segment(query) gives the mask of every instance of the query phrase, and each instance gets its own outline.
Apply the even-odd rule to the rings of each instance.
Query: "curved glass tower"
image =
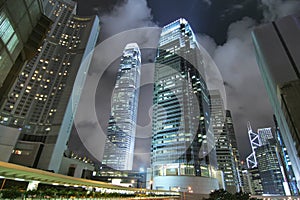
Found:
[[[204,78],[204,61],[192,30],[186,19],[179,19],[163,27],[159,42],[159,47],[155,63],[153,106],[153,127],[151,161],[153,176],[153,189],[174,190],[202,193],[210,193],[211,190],[217,189],[218,185],[217,180],[212,178],[216,164],[216,156],[213,150],[214,142],[212,127],[210,123],[209,94]]]
[[[102,163],[112,168],[119,170],[132,170],[134,150],[136,127],[140,80],[141,54],[138,45],[135,43],[127,44],[123,52],[115,86],[112,97],[111,114],[109,121],[107,132],[107,137],[104,152]]]

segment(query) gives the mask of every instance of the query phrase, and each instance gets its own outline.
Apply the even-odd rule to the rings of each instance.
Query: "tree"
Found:
[[[19,197],[21,197],[22,194],[20,190],[15,188],[12,188],[8,189],[3,189],[1,192],[1,199],[15,199]]]

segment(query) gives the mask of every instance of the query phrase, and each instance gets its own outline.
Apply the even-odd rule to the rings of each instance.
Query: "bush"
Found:
[[[238,193],[232,194],[228,192],[223,189],[219,189],[221,190],[216,190],[211,193],[210,194],[208,199],[205,200],[229,200],[254,200],[254,198],[252,198],[250,199],[250,195],[247,193],[240,192]]]
[[[22,192],[18,189],[5,189],[1,191],[1,199],[15,199],[22,196]]]

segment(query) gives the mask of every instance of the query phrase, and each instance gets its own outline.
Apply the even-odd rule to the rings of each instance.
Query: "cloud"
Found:
[[[101,15],[100,18],[102,23],[103,29],[102,33],[104,38],[105,38],[123,31],[136,28],[143,27],[150,27],[155,26],[157,25],[153,22],[153,18],[151,14],[151,10],[147,5],[147,1],[145,0],[129,0],[124,3],[120,5],[117,5],[113,10],[113,11],[108,14]]]
[[[232,112],[237,138],[239,142],[240,152],[244,152],[241,157],[244,158],[250,150],[246,126],[247,121],[252,122],[253,127],[259,128],[264,127],[273,126],[272,116],[273,111],[268,100],[268,97],[259,71],[251,38],[251,32],[256,26],[260,26],[254,20],[248,17],[244,17],[244,18],[229,25],[227,32],[227,40],[222,46],[216,46],[214,40],[208,36],[204,35],[198,35],[198,41],[209,53],[213,58],[220,70],[223,78],[227,96],[228,107]],[[288,15],[300,11],[300,2],[292,0],[288,1],[278,0],[261,0],[261,5],[263,16],[262,23],[269,22]],[[238,9],[242,7],[234,7]]]
[[[115,81],[117,69],[118,69],[122,52],[126,44],[132,42],[137,42],[141,50],[149,48],[150,50],[145,50],[142,58],[149,62],[151,53],[151,49],[156,49],[160,32],[160,28],[150,28],[157,25],[152,20],[151,11],[147,6],[146,0],[129,0],[122,3],[117,4],[110,13],[100,16],[101,28],[100,35],[102,39],[95,49],[93,60],[90,67],[75,119],[75,124],[72,135],[70,139],[70,146],[71,150],[80,151],[78,147],[81,141],[81,146],[85,147],[82,151],[95,159],[96,162],[101,161],[105,142],[106,131],[110,110],[111,96]],[[145,144],[144,137],[148,138],[149,145],[147,151],[150,153],[151,143],[149,134],[143,136],[137,135]],[[149,165],[149,160],[145,165]],[[140,127],[144,130],[146,128]],[[137,153],[140,155],[141,151]]]
[[[264,21],[267,22],[273,21],[279,18],[292,14],[294,14],[300,11],[300,1],[298,0],[291,0],[287,1],[281,0],[261,0],[261,2],[263,10]]]
[[[255,126],[263,127],[272,125],[272,111],[260,74],[256,61],[255,54],[253,47],[252,41],[250,36],[251,32],[256,25],[255,21],[245,16],[242,20],[232,23],[228,28],[226,44],[217,47],[214,53],[213,58],[220,70],[225,83],[227,97],[228,107],[232,112],[238,140],[243,142],[239,144],[241,152],[249,153],[249,145],[246,127],[247,121],[251,121]],[[247,155],[242,155],[243,157]]]
[[[214,39],[207,35],[201,34],[196,34],[197,40],[202,47],[208,52],[210,56],[212,56],[214,52],[215,51],[217,46],[215,41],[214,40]]]
[[[232,112],[237,138],[239,142],[240,152],[246,152],[250,150],[249,145],[246,125],[247,121],[251,121],[254,127],[272,126],[272,110],[268,100],[263,82],[262,82],[256,61],[250,34],[254,27],[258,25],[253,19],[246,17],[241,20],[233,23],[228,27],[227,40],[222,46],[217,46],[214,39],[206,35],[197,35],[199,42],[208,52],[214,60],[221,72],[224,80],[224,84],[226,88],[228,107]],[[146,0],[130,0],[117,4],[109,14],[100,15],[102,25],[100,35],[104,39],[123,31],[135,28],[142,27],[156,26],[151,15],[151,10],[147,5]],[[294,13],[300,9],[300,2],[295,0],[286,1],[280,0],[261,0],[263,14],[264,18],[261,22],[268,22],[289,14]],[[149,162],[149,157],[145,156],[143,147],[147,146],[142,136],[139,136],[137,142],[137,150],[136,161]],[[93,130],[93,126],[90,128],[85,130],[89,135],[92,147],[99,148],[99,142],[92,135],[97,133]],[[106,61],[96,61],[97,67],[93,68],[89,78],[99,78],[94,76],[102,67],[107,65]],[[125,44],[118,44],[117,47],[111,45],[109,50],[98,52],[103,55],[107,52],[116,51],[121,52]],[[149,39],[156,40],[152,38],[153,34],[149,32],[147,35],[139,35],[140,41],[147,43]],[[99,85],[105,86],[103,90],[108,90],[109,84],[104,80]],[[100,96],[107,93],[98,91],[95,99],[100,100]],[[113,76],[112,70],[106,72],[112,75],[106,78],[111,80]],[[242,5],[236,5],[233,10],[242,9]],[[96,112],[104,118],[103,110]],[[211,5],[211,0],[203,0],[206,4]],[[148,125],[148,121],[139,123],[144,126]],[[147,132],[147,138],[151,132]],[[95,125],[94,120],[91,125]],[[242,158],[246,156],[242,154]],[[86,124],[82,123],[83,127]]]
[[[212,4],[212,1],[210,0],[203,0],[203,2],[207,4],[209,6],[213,5]]]

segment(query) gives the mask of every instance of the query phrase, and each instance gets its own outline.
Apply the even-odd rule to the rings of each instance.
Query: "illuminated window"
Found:
[[[7,44],[7,47],[10,53],[12,53],[18,44],[19,42],[19,40],[10,22],[10,21],[7,16],[4,12],[1,12],[0,17],[0,36],[3,42],[3,43]]]

